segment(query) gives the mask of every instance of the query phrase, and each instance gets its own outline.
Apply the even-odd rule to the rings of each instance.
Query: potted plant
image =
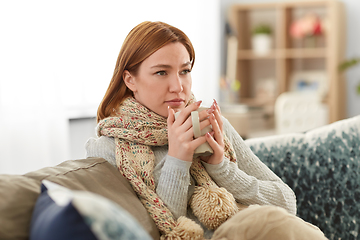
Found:
[[[269,53],[272,45],[272,37],[271,39],[272,30],[270,26],[265,24],[260,24],[255,27],[252,31],[252,44],[253,50],[256,55],[265,55]]]
[[[351,58],[353,59],[349,59],[342,62],[339,66],[339,71],[342,72],[343,72],[355,66],[360,63],[360,58]],[[359,96],[360,95],[360,81],[356,87],[356,92]]]

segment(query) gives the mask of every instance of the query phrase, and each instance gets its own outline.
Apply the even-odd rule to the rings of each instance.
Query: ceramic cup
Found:
[[[199,138],[197,137],[203,136],[207,133],[212,131],[212,126],[210,125],[202,129],[200,129],[200,125],[199,112],[209,109],[208,107],[201,106],[196,110],[192,112],[190,116],[192,120],[192,124],[194,133],[194,138]],[[194,152],[194,157],[203,156],[208,156],[213,154],[213,150],[208,143],[209,142],[205,142],[205,143],[196,148]],[[176,112],[175,115],[175,120],[180,113],[180,112]]]

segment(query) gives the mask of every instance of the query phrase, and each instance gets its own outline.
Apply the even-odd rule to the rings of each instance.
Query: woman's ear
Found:
[[[124,70],[123,75],[123,79],[125,84],[131,91],[135,93],[136,91],[136,86],[134,77],[128,70]]]

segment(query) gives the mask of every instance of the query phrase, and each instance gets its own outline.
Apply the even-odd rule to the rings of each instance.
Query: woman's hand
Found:
[[[213,155],[205,157],[200,157],[201,159],[202,160],[210,164],[218,164],[222,162],[224,157],[224,148],[223,127],[223,122],[222,120],[220,108],[216,101],[214,99],[214,102],[212,106],[211,106],[214,110],[212,114],[210,115],[209,119],[212,126],[213,130],[211,133],[207,133],[205,136],[207,141],[213,150],[214,151]]]
[[[168,155],[185,161],[192,161],[194,152],[197,147],[206,142],[206,137],[204,136],[194,139],[194,134],[192,126],[192,121],[190,116],[192,111],[194,111],[198,109],[202,101],[198,101],[198,102],[191,104],[181,111],[181,112],[175,121],[175,113],[173,109],[169,108],[168,113],[168,117],[167,121],[168,127],[168,140],[169,148]],[[199,115],[200,119],[204,119],[210,115],[207,111],[203,111]],[[209,126],[210,122],[203,121],[200,125],[201,128],[205,127],[206,123]]]

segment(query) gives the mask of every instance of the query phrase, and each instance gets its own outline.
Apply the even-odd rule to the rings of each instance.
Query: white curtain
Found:
[[[187,0],[181,1],[155,0],[136,0],[132,1],[112,0],[97,1],[89,0],[64,0],[60,1],[38,0],[14,0],[10,1],[0,1],[0,154],[0,173],[18,174],[48,166],[52,166],[66,160],[70,159],[69,118],[95,117],[96,109],[110,81],[119,50],[126,35],[134,26],[143,21],[164,21],[181,29],[192,39],[197,57],[193,74],[193,92],[208,105],[217,95],[217,84],[219,77],[220,60],[219,9],[220,5],[219,0]]]

